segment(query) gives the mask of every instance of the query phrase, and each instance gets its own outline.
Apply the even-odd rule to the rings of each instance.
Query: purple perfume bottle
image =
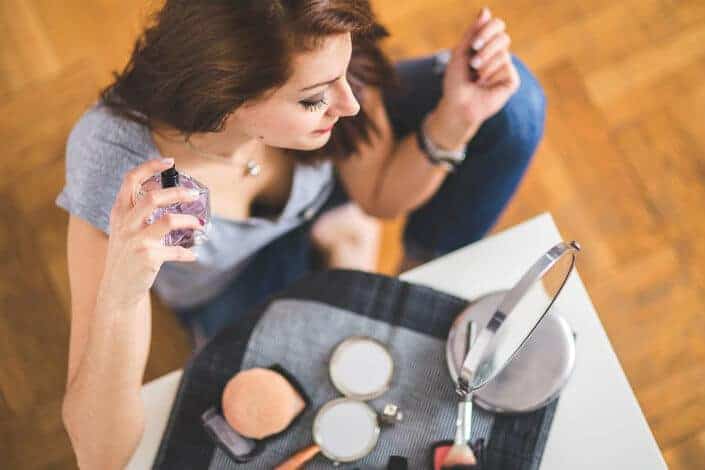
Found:
[[[143,194],[158,189],[179,186],[198,191],[199,195],[198,199],[175,203],[169,206],[157,208],[147,220],[148,225],[153,223],[167,213],[189,214],[198,218],[203,223],[203,230],[183,229],[174,230],[165,235],[163,242],[167,246],[178,245],[187,248],[200,244],[207,240],[207,233],[210,227],[210,204],[208,188],[186,174],[180,173],[173,166],[150,178],[142,184],[140,193]]]

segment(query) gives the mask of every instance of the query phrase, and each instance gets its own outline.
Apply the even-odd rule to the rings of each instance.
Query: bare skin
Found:
[[[259,101],[244,104],[230,116],[223,132],[195,135],[191,142],[200,149],[223,156],[224,162],[202,159],[184,144],[182,136],[170,129],[160,129],[152,136],[161,154],[175,160],[154,159],[134,168],[125,178],[110,215],[110,237],[74,215],[69,220],[67,249],[72,305],[72,315],[67,385],[63,405],[63,419],[81,468],[124,468],[139,442],[144,425],[144,408],[139,395],[151,339],[151,309],[149,291],[163,262],[195,262],[193,251],[179,247],[164,247],[160,242],[162,236],[175,228],[200,228],[197,218],[186,215],[170,215],[147,227],[143,219],[156,208],[192,197],[181,188],[158,189],[133,205],[132,196],[143,180],[175,163],[211,188],[213,213],[226,218],[239,219],[248,217],[253,200],[281,208],[290,193],[293,163],[283,156],[281,148],[316,149],[324,145],[331,134],[313,132],[333,125],[340,118],[356,114],[362,105],[383,133],[349,159],[336,164],[340,177],[355,206],[323,217],[313,233],[321,247],[330,250],[331,263],[348,263],[341,254],[352,248],[336,241],[356,239],[372,244],[366,236],[351,236],[344,224],[330,222],[337,218],[363,217],[360,226],[368,226],[369,217],[391,218],[409,212],[433,195],[445,178],[445,169],[431,164],[417,147],[414,136],[395,141],[378,90],[368,89],[364,103],[357,103],[345,78],[351,52],[350,34],[328,37],[320,49],[297,56],[292,78],[284,85]],[[508,54],[509,38],[504,31],[504,23],[485,10],[473,22],[454,49],[444,78],[442,99],[426,119],[426,131],[437,144],[448,149],[462,148],[473,136],[483,121],[498,111],[518,87],[518,76]],[[258,178],[243,179],[240,167],[227,161],[241,162],[253,158],[262,164],[263,172]],[[476,44],[480,82],[470,82],[467,49]],[[314,102],[323,97],[326,103],[307,111],[300,101]],[[302,90],[316,84],[332,80],[329,84]]]

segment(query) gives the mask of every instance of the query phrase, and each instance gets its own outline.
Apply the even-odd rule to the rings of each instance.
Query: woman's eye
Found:
[[[322,109],[327,103],[324,96],[323,98],[313,101],[303,100],[305,101],[300,101],[300,103],[306,110],[310,111],[314,111]]]

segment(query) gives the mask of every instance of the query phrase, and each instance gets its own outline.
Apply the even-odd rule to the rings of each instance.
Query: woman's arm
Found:
[[[123,468],[137,445],[143,430],[143,408],[139,393],[149,348],[151,320],[151,309],[148,295],[132,308],[112,309],[109,298],[97,300],[108,244],[107,236],[81,219],[71,215],[69,222],[67,251],[72,303],[71,328],[67,385],[62,409],[63,419],[74,449],[80,468]]]
[[[379,88],[370,88],[365,91],[365,101],[361,104],[380,131],[380,136],[371,132],[371,142],[362,144],[360,150],[349,158],[336,164],[342,182],[351,198],[368,214],[380,218],[393,218],[410,211],[422,204],[435,193],[445,178],[447,172],[443,167],[432,164],[418,146],[415,134],[411,133],[398,141],[395,141]],[[447,149],[461,149],[473,134],[468,137],[467,130],[473,126],[464,123],[458,124],[458,119],[450,114],[442,100],[428,116],[426,132],[433,141]]]
[[[436,145],[447,150],[460,150],[470,141],[484,121],[499,111],[519,86],[519,78],[509,52],[510,38],[505,32],[505,24],[501,19],[493,18],[489,10],[485,7],[452,52],[443,77],[443,94],[436,107],[427,117],[425,132]],[[381,131],[381,136],[373,136],[371,144],[364,144],[355,155],[337,165],[343,183],[350,196],[364,210],[371,215],[383,218],[391,218],[410,211],[422,204],[434,194],[446,176],[446,170],[429,162],[417,144],[414,132],[395,143],[379,89],[370,89],[362,105]]]
[[[143,430],[144,412],[140,393],[149,347],[151,332],[151,312],[149,292],[163,261],[192,261],[196,258],[190,250],[180,247],[162,246],[162,236],[174,229],[202,229],[197,217],[181,214],[167,214],[149,226],[144,221],[155,209],[198,197],[182,187],[154,190],[135,203],[132,199],[142,181],[174,164],[168,160],[150,160],[131,171],[125,178],[110,215],[110,238],[78,217],[70,216],[67,248],[72,308],[72,314],[67,384],[62,409],[62,417],[81,468],[92,469],[124,468],[139,442]]]

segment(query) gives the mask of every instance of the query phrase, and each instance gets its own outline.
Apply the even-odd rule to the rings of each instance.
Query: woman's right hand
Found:
[[[191,262],[196,260],[196,256],[192,250],[178,246],[165,246],[162,242],[163,237],[171,231],[177,229],[188,229],[201,230],[202,226],[197,217],[185,214],[166,214],[150,225],[145,222],[156,208],[179,202],[196,200],[198,195],[183,187],[175,187],[150,191],[136,201],[135,197],[143,182],[152,176],[172,166],[174,159],[153,159],[142,164],[130,171],[125,177],[110,214],[110,230],[105,269],[99,290],[98,301],[109,302],[111,306],[125,308],[133,307],[139,303],[149,291],[162,264],[167,261]]]

